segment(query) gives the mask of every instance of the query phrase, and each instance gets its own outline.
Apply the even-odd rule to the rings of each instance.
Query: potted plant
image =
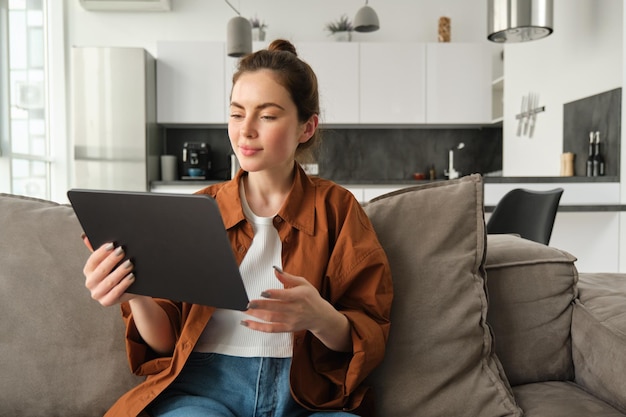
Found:
[[[253,41],[264,41],[266,33],[265,30],[268,26],[256,16],[249,19],[251,24],[252,28]]]
[[[351,41],[351,32],[353,31],[353,27],[352,23],[345,14],[338,19],[334,21],[330,22],[325,25],[325,29],[330,32],[330,35],[334,37],[338,41]]]

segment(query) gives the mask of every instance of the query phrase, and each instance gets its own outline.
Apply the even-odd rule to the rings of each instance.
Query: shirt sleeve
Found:
[[[126,302],[121,304],[122,316],[126,325],[126,350],[130,368],[133,373],[140,376],[152,375],[160,372],[168,367],[171,360],[169,357],[162,357],[152,350],[149,346],[142,338],[137,329],[134,321],[129,303]],[[174,330],[176,338],[179,339],[182,319],[181,304],[165,299],[154,299],[164,310],[168,316]]]
[[[343,222],[337,230],[335,244],[328,263],[327,280],[328,294],[323,294],[335,308],[347,317],[351,325],[352,353],[335,352],[329,349],[308,332],[296,335],[295,340],[292,372],[303,372],[311,378],[292,375],[292,387],[299,402],[306,407],[313,409],[335,409],[354,410],[364,401],[367,390],[361,383],[383,359],[390,326],[390,316],[393,293],[390,267],[385,253],[367,216],[357,202],[348,206]]]

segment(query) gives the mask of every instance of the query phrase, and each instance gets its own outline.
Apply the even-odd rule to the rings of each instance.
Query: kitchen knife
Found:
[[[532,93],[529,92],[527,100],[526,99],[527,106],[525,110],[525,115],[523,131],[523,135],[527,135],[531,113],[532,103],[533,97]]]
[[[516,116],[516,119],[518,119],[517,136],[521,136],[522,125],[524,118],[524,114],[526,107],[526,101],[527,97],[523,95],[522,100],[520,113]]]
[[[539,109],[538,110],[539,97],[538,93],[533,95],[533,101],[532,99],[530,122],[529,138],[533,137],[536,121],[537,113]]]

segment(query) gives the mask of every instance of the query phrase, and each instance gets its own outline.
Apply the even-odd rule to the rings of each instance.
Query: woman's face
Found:
[[[232,88],[228,131],[231,144],[241,166],[245,171],[252,172],[281,169],[292,170],[297,146],[309,140],[317,127],[317,115],[304,123],[299,122],[297,109],[289,93],[276,79],[271,70],[261,70],[242,74]]]

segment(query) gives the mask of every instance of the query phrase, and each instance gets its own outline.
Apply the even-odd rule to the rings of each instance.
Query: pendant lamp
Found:
[[[522,42],[540,39],[550,35],[553,31],[553,0],[488,0],[488,39],[493,42],[502,43]]]
[[[252,26],[248,19],[242,17],[239,11],[233,7],[231,3],[227,0],[224,1],[239,15],[232,18],[227,25],[227,38],[226,47],[227,55],[231,57],[240,57],[252,52]]]
[[[378,17],[374,9],[368,6],[368,0],[366,0],[365,6],[364,6],[358,10],[353,22],[354,30],[358,32],[372,32],[378,30],[380,26]]]

